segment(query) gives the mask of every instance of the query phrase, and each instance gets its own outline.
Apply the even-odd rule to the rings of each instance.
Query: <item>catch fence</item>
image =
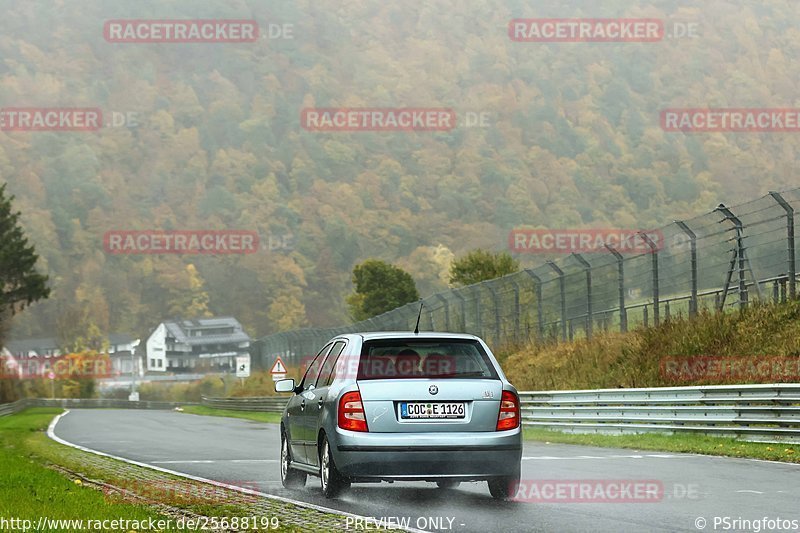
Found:
[[[603,253],[573,253],[503,277],[435,294],[424,299],[420,329],[442,332],[463,332],[481,336],[493,347],[532,339],[565,341],[588,336],[599,330],[626,330],[640,326],[656,325],[676,314],[694,316],[702,309],[723,310],[732,306],[743,308],[755,301],[785,301],[796,296],[796,244],[794,212],[800,205],[799,189],[775,192],[742,204],[727,207],[721,204],[711,212],[688,220],[674,222],[643,234],[648,250],[629,254],[608,245]],[[309,328],[268,335],[251,344],[253,366],[269,369],[279,355],[288,366],[301,365],[304,358],[314,354],[333,336],[352,332],[413,330],[420,304],[413,302],[364,321],[336,328]]]

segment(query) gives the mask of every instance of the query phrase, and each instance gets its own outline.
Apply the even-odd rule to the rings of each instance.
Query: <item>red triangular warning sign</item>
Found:
[[[286,367],[280,357],[278,357],[275,362],[270,372],[272,374],[286,374],[287,372]]]

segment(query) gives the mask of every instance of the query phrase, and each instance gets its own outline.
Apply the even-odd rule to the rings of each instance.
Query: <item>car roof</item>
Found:
[[[416,338],[425,339],[437,339],[450,340],[454,339],[465,340],[479,340],[478,336],[464,333],[449,333],[425,331],[420,331],[417,335],[412,331],[384,331],[380,332],[366,332],[349,334],[344,336],[360,336],[364,341],[380,339],[412,339]]]

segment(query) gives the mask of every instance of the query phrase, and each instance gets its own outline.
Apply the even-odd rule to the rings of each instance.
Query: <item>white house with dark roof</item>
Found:
[[[146,340],[146,368],[148,372],[199,373],[232,371],[235,367],[235,357],[242,355],[248,355],[251,338],[245,333],[241,324],[234,317],[217,317],[186,320],[165,321],[159,324]]]

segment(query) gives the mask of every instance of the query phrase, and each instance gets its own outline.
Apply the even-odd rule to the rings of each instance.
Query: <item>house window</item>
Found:
[[[156,359],[152,358],[150,360],[150,366],[151,368],[155,368],[156,366]]]
[[[158,361],[157,359],[158,367],[158,368],[162,368],[163,366],[163,360],[159,359]]]

